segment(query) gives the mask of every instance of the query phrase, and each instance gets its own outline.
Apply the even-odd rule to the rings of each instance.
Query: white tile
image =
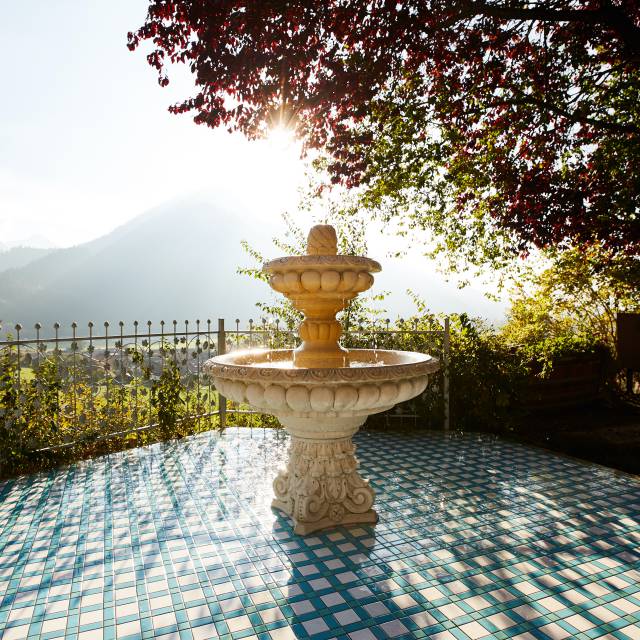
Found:
[[[127,616],[134,615],[138,615],[139,611],[137,601],[131,603],[125,604],[116,604],[116,618],[118,619],[123,618]]]
[[[539,600],[537,602],[550,612],[554,613],[563,609],[567,608],[568,605],[553,597],[549,596]]]
[[[350,633],[348,637],[352,640],[377,640],[376,636],[368,629],[361,629],[363,630],[358,630]]]
[[[460,581],[456,580],[451,582],[446,583],[446,588],[455,594],[463,593],[464,592],[469,591],[469,586]]]
[[[640,606],[637,605],[630,601],[622,598],[616,600],[609,603],[614,606],[621,610],[626,614],[633,614],[640,610]]]
[[[600,605],[589,610],[589,613],[595,616],[600,620],[606,623],[611,622],[619,618],[619,616],[605,607],[605,606]]]
[[[210,618],[211,614],[208,605],[198,605],[198,606],[187,608],[186,611],[187,616],[190,621],[193,621],[205,618]]]
[[[504,630],[510,628],[516,624],[513,620],[504,613],[501,612],[487,617],[487,620],[493,624],[498,630]]]
[[[272,640],[297,640],[297,638],[291,627],[287,626],[273,630],[269,631],[269,635],[271,636]]]
[[[384,603],[380,602],[376,602],[365,605],[363,607],[368,614],[373,617],[379,617],[390,614],[390,611]]]
[[[205,595],[201,588],[197,588],[181,591],[181,595],[184,602],[192,602],[198,600],[205,600]]]
[[[424,589],[419,590],[419,592],[427,601],[432,602],[441,599],[445,597],[443,593],[435,587],[429,587]]]
[[[132,598],[136,598],[137,594],[135,586],[132,587],[116,588],[116,601]]]
[[[261,610],[258,612],[260,616],[265,624],[276,621],[285,619],[285,617],[281,610],[277,607],[273,607]]]
[[[633,624],[617,629],[627,635],[630,638],[634,640],[640,639],[640,624]]]
[[[298,570],[302,575],[307,576],[319,573],[319,568],[312,564],[308,564],[310,565],[305,565],[298,567]]]
[[[398,620],[393,620],[383,624],[380,627],[388,637],[392,638],[408,633],[408,629]]]
[[[423,629],[434,624],[438,623],[438,620],[429,613],[424,611],[423,611],[410,615],[409,617],[419,628]]]
[[[474,621],[469,623],[462,625],[458,628],[462,631],[473,640],[484,638],[491,635],[490,632],[477,622]]]
[[[95,594],[87,595],[83,595],[81,599],[81,608],[97,605],[103,603],[103,593],[97,593]]]
[[[601,597],[611,592],[599,583],[593,583],[588,585],[584,586],[584,589],[588,591],[597,597]]]
[[[348,609],[333,614],[333,615],[340,625],[345,626],[360,621],[359,617],[352,609]]]
[[[352,572],[345,572],[341,573],[336,575],[336,576],[339,581],[343,584],[345,584],[351,582],[357,581],[357,576]]]
[[[83,612],[80,614],[80,618],[79,622],[80,626],[87,624],[101,623],[103,618],[103,613],[102,609],[98,609],[88,612]]]
[[[167,595],[160,595],[149,599],[149,603],[151,611],[157,611],[166,607],[173,607],[173,602],[171,596]],[[130,605],[117,605],[116,608],[117,613],[120,608],[124,611],[124,607],[128,606]],[[134,606],[138,607],[134,602]]]
[[[250,598],[255,605],[262,604],[268,602],[273,602],[273,597],[269,591],[260,591],[256,592],[250,594]]]
[[[232,597],[219,601],[219,605],[224,613],[228,613],[242,609],[243,609],[242,600],[238,597]]]
[[[426,579],[420,574],[416,572],[412,572],[403,576],[406,581],[413,586],[426,582]]]
[[[493,597],[499,602],[503,603],[508,602],[515,599],[515,596],[505,589],[497,589],[488,593]]]
[[[327,624],[320,618],[316,618],[308,621],[302,623],[306,631],[311,635],[321,633],[327,631],[329,628]]]
[[[48,602],[46,605],[45,610],[47,614],[64,612],[68,610],[69,604],[69,600],[59,600],[54,602]]]
[[[154,629],[158,629],[164,627],[176,624],[176,618],[174,612],[169,612],[164,614],[152,616],[152,618]]]
[[[400,589],[400,585],[392,579],[387,579],[381,580],[375,583],[378,589],[384,592],[389,592],[394,591]]]
[[[191,628],[191,632],[193,636],[194,640],[210,640],[214,638],[218,638],[219,635],[215,626],[212,622],[211,624],[203,625]]]
[[[213,590],[216,595],[222,595],[236,591],[234,586],[232,582],[227,582],[216,585],[213,585]]]
[[[452,620],[457,617],[465,615],[464,610],[454,603],[448,603],[437,608],[442,614],[446,616],[448,620]]]
[[[50,632],[63,630],[66,628],[67,618],[65,617],[49,620],[45,620],[42,626],[42,633],[46,633]]]
[[[538,611],[529,605],[525,604],[511,609],[524,619],[528,621],[533,620],[540,617],[542,614]]]
[[[526,595],[530,595],[539,591],[539,588],[535,585],[528,582],[524,581],[512,585],[522,593]]]
[[[365,586],[360,586],[356,587],[348,588],[348,592],[354,599],[364,599],[373,596],[373,592],[369,588]]]
[[[281,587],[281,591],[286,598],[290,598],[295,597],[302,594],[303,592],[299,585],[295,584],[287,584]],[[310,581],[310,585],[316,584],[316,586],[312,586],[313,589],[321,589],[325,588],[324,583],[329,586],[331,585],[323,578],[316,580]]]
[[[408,609],[417,606],[418,603],[408,594],[404,594],[392,597],[391,600],[401,609]]]
[[[586,602],[590,602],[591,598],[580,593],[572,589],[570,589],[557,594],[562,598],[569,601],[571,603],[576,605],[580,605]]]
[[[321,596],[321,599],[327,607],[331,607],[339,605],[345,603],[345,599],[338,593],[332,593]]]
[[[289,604],[296,615],[303,615],[310,612],[315,611],[313,606],[309,600],[302,601]]]
[[[177,631],[173,632],[172,632],[165,634],[159,635],[154,638],[154,640],[180,640],[180,633]],[[245,639],[249,640],[249,638]]]
[[[5,630],[2,635],[2,640],[23,640],[27,638],[30,624],[24,624],[16,627],[12,627]]]
[[[490,602],[481,596],[473,596],[462,601],[474,610],[476,611],[480,611],[483,609],[491,606]]]
[[[331,587],[329,581],[324,578],[320,578],[309,581],[309,586],[315,591],[326,589]]]
[[[118,624],[116,628],[117,633],[117,637],[120,638],[130,635],[136,634],[140,634],[141,627],[140,626],[140,622],[137,620],[133,621],[122,624]]]
[[[540,632],[541,631],[552,640],[563,640],[572,636],[572,633],[567,631],[555,623],[549,623],[549,624],[539,627]]]
[[[251,627],[252,625],[250,620],[247,615],[243,615],[232,618],[226,618],[225,620],[228,626],[231,633],[242,631]]]
[[[577,614],[574,615],[566,618],[565,617],[563,621],[570,624],[578,630],[583,632],[593,628],[596,625],[587,619]]]

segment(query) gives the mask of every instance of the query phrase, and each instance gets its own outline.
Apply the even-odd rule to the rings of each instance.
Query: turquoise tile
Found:
[[[269,632],[287,626],[300,637],[351,639],[348,634],[369,633],[368,637],[428,638],[444,630],[464,640],[463,624],[478,622],[497,640],[506,640],[524,631],[542,639],[544,624],[555,623],[579,640],[599,637],[640,638],[640,523],[640,484],[636,478],[487,436],[361,432],[356,439],[362,470],[377,492],[378,525],[335,529],[303,538],[293,536],[291,522],[270,510],[271,480],[285,458],[288,439],[281,431],[228,429],[224,434],[210,433],[83,462],[66,469],[0,482],[0,633],[26,615],[30,638],[60,636],[42,633],[42,620],[66,618],[69,639],[97,625],[78,627],[81,598],[98,594],[102,601],[83,607],[83,612],[103,608],[102,637],[112,640],[132,628],[131,637],[153,638],[159,631],[175,631],[180,638],[192,638],[191,629],[212,627],[214,635],[233,640],[253,635],[270,640]],[[568,622],[576,613],[597,626],[582,633]],[[606,624],[592,610],[602,605],[617,617]],[[137,605],[130,614],[114,620],[116,606]],[[205,606],[204,617],[190,621],[187,609]],[[515,610],[525,605],[540,615],[530,620]],[[251,626],[239,631],[232,625],[246,615]],[[543,601],[551,595],[558,602],[549,609]],[[151,611],[150,598],[165,599]],[[470,604],[481,596],[487,608]],[[162,616],[168,613],[175,622],[164,625]]]

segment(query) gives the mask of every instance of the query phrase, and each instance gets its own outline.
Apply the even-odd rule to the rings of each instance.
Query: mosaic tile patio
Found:
[[[293,537],[289,521],[270,511],[271,479],[285,454],[287,434],[269,430],[229,430],[222,436],[210,432],[178,442],[129,451],[57,471],[0,483],[0,634],[3,639],[38,638],[110,639],[115,638],[258,638],[268,640],[299,638],[370,640],[386,638],[484,638],[640,638],[640,482],[637,478],[488,437],[364,432],[356,437],[362,469],[376,487],[381,521],[376,527],[345,528],[305,538]]]

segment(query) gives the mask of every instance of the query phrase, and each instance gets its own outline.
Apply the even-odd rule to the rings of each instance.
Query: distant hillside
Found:
[[[237,266],[249,263],[240,246],[240,240],[259,237],[259,231],[243,223],[243,212],[205,202],[188,201],[163,205],[146,213],[99,239],[76,247],[51,251],[27,263],[0,272],[0,318],[6,328],[18,321],[29,329],[37,320],[49,328],[55,321],[67,326],[74,320],[85,326],[87,321],[116,323],[121,319],[128,324],[136,319],[142,322],[175,319],[179,321],[223,317],[227,319],[257,317],[255,302],[268,296],[268,287],[236,273]]]
[[[51,253],[54,250],[50,249],[27,247],[16,247],[3,251],[0,246],[0,272],[4,271],[8,269],[20,268],[30,263]]]

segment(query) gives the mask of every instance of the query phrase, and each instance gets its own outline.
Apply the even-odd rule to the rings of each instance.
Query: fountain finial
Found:
[[[331,225],[315,225],[309,231],[307,243],[307,255],[337,255],[337,238],[335,228]]]

